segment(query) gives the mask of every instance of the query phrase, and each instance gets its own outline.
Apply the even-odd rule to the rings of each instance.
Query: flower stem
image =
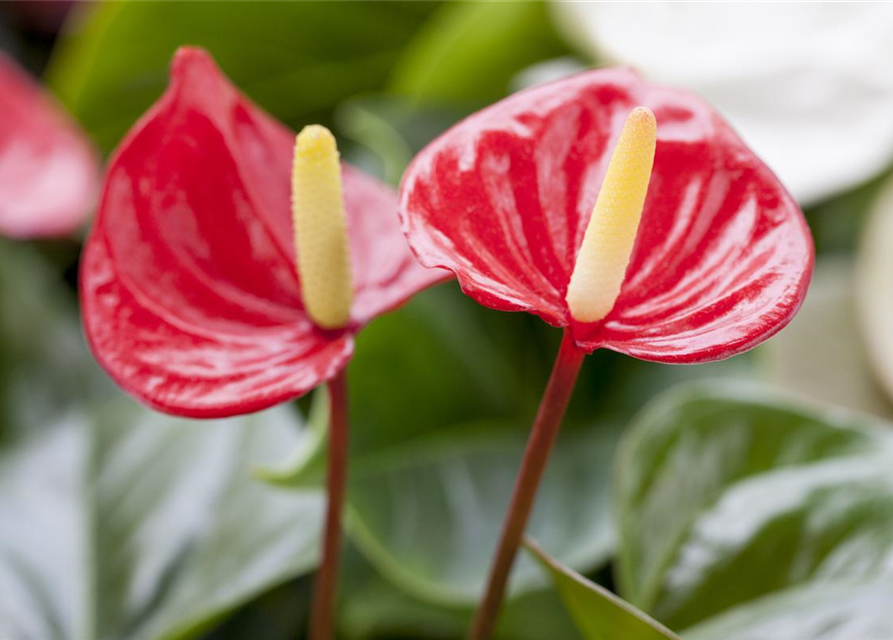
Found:
[[[490,572],[484,597],[478,607],[467,640],[487,640],[492,634],[500,609],[509,575],[526,527],[534,502],[537,490],[573,390],[585,353],[577,347],[569,331],[566,330],[547,386],[538,411],[519,471]]]
[[[343,508],[346,490],[347,465],[349,448],[346,374],[342,369],[328,384],[330,411],[327,474],[327,510],[323,537],[322,560],[317,572],[310,617],[309,640],[334,640],[333,631],[334,609],[339,566]]]

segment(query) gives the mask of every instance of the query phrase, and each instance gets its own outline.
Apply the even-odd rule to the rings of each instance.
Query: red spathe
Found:
[[[86,219],[93,208],[99,183],[99,166],[97,157],[89,141],[63,110],[44,90],[10,59],[0,53],[0,236],[22,239],[63,236],[75,231]]]
[[[398,225],[396,193],[389,187],[344,164],[343,187],[348,223],[355,294],[349,328],[334,332],[318,330],[304,312],[296,266],[290,206],[290,180],[294,134],[240,94],[203,50],[185,48],[176,53],[169,89],[129,133],[111,160],[95,225],[89,237],[81,270],[81,296],[86,335],[99,362],[122,387],[149,405],[166,412],[195,417],[216,417],[252,412],[298,396],[334,376],[350,359],[355,331],[373,318],[393,308],[421,289],[445,277],[445,271],[423,269],[412,256]]]
[[[587,72],[514,95],[473,115],[446,132],[420,153],[406,172],[399,194],[403,229],[421,263],[454,271],[464,291],[482,304],[499,310],[532,312],[556,327],[570,327],[578,346],[588,351],[603,347],[649,361],[692,363],[721,359],[745,351],[779,331],[794,316],[805,295],[813,265],[812,240],[801,211],[779,181],[707,104],[688,92],[649,85],[628,69],[612,69]],[[613,148],[626,117],[635,106],[649,106],[657,118],[658,136],[653,173],[632,257],[619,298],[610,314],[600,323],[584,324],[572,320],[565,299],[567,284]]]

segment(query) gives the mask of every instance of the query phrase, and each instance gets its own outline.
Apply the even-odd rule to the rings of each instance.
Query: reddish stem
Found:
[[[477,610],[467,640],[487,640],[492,634],[500,609],[509,575],[524,533],[534,502],[537,490],[573,390],[585,353],[577,347],[569,331],[565,331],[560,349],[538,411],[519,471],[489,576],[484,597]]]
[[[334,640],[334,608],[339,567],[343,504],[345,500],[348,456],[349,448],[346,374],[342,369],[328,384],[330,408],[327,474],[327,490],[328,502],[323,539],[322,560],[317,572],[310,617],[309,640]]]

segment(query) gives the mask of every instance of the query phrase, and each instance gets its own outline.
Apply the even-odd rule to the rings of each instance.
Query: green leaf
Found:
[[[544,2],[509,2],[465,2],[445,3],[428,21],[405,50],[395,70],[392,85],[395,92],[420,102],[481,105],[500,99],[508,93],[511,80],[519,71],[538,61],[560,56],[569,50],[554,31]]]
[[[463,433],[437,434],[410,442],[352,465],[349,501],[349,536],[384,576],[402,588],[428,601],[457,606],[474,604],[482,590],[526,439],[525,434],[500,423],[469,424]],[[529,530],[552,546],[564,561],[582,569],[592,569],[608,558],[613,544],[608,504],[610,460],[619,433],[615,425],[599,425],[585,430],[570,430],[561,436],[541,486]],[[512,575],[511,586],[516,594],[542,587],[542,575],[526,557],[519,557]]]
[[[113,148],[132,124],[161,93],[167,82],[167,69],[176,47],[186,44],[206,47],[237,85],[267,110],[292,126],[328,120],[335,105],[354,94],[383,88],[404,46],[434,5],[426,2],[266,2],[236,1],[213,5],[192,2],[98,3],[87,10],[58,44],[47,75],[50,85],[106,152]]]
[[[786,591],[776,596],[767,597],[737,608],[686,631],[685,640],[756,640],[802,638],[812,640],[884,640],[893,636],[893,620],[890,615],[889,604],[893,595],[893,581],[835,581]]]
[[[239,605],[275,585],[311,569],[316,560],[322,501],[318,492],[283,492],[251,479],[251,466],[269,461],[299,438],[299,423],[289,409],[283,408],[244,418],[205,422],[170,419],[123,401],[94,416],[74,415],[55,429],[17,444],[0,461],[0,588],[4,595],[0,609],[0,637],[166,639],[193,638]]]
[[[851,261],[841,256],[818,260],[806,300],[794,320],[781,333],[764,344],[756,352],[766,374],[766,380],[785,390],[800,394],[820,402],[827,402],[889,418],[893,417],[893,407],[878,384],[869,363],[867,350],[858,328],[854,291],[854,269]]]
[[[88,445],[81,430],[64,428],[37,434],[27,444],[20,440],[0,452],[0,593],[0,638],[74,638],[78,627],[83,628],[75,616],[83,615],[87,594],[84,546],[86,513],[80,510]]]
[[[525,541],[525,546],[551,577],[569,612],[586,640],[613,640],[624,638],[639,640],[679,640],[677,636],[662,625],[606,589],[590,581],[545,553],[535,541],[528,537]]]
[[[620,594],[673,629],[683,629],[738,607],[756,607],[768,597],[784,597],[813,585],[893,579],[889,568],[893,557],[893,433],[866,415],[806,406],[761,389],[699,384],[666,394],[643,413],[625,438],[618,455],[615,499],[618,509]],[[813,637],[806,630],[785,637]]]

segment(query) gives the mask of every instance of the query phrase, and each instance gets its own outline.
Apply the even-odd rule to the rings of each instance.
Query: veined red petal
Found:
[[[801,211],[777,179],[708,105],[688,92],[649,85],[628,69],[589,71],[564,80],[520,92],[467,118],[430,144],[411,164],[400,188],[404,232],[421,263],[454,270],[464,290],[482,304],[499,310],[533,312],[555,326],[571,326],[578,344],[585,349],[608,348],[647,360],[688,363],[720,359],[748,349],[777,332],[792,318],[804,298],[813,265],[812,240]],[[567,286],[613,147],[628,114],[636,106],[650,107],[658,121],[658,138],[653,173],[636,243],[620,296],[610,314],[601,322],[586,326],[571,319],[565,300]]]
[[[97,157],[89,141],[59,105],[33,80],[11,60],[0,53],[0,235],[23,239],[66,235],[79,227],[91,212],[99,185],[99,166]]]
[[[395,191],[345,165],[342,175],[357,291],[350,328],[332,333],[317,329],[304,313],[296,267],[289,192],[294,134],[240,94],[203,50],[187,48],[176,54],[169,89],[126,137],[110,163],[96,222],[89,238],[81,271],[81,292],[86,333],[97,359],[123,388],[156,408],[181,415],[215,417],[255,411],[305,393],[340,370],[352,354],[352,334],[372,317],[393,307],[443,275],[424,269],[415,262],[398,227]]]

